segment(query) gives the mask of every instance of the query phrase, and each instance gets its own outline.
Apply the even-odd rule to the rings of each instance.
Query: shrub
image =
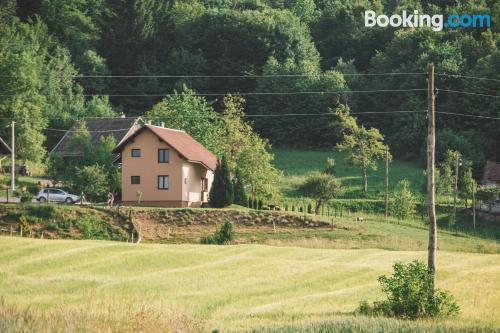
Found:
[[[99,239],[103,240],[111,239],[107,229],[107,223],[95,217],[89,216],[81,216],[76,222],[76,226],[82,233],[83,239]]]
[[[235,235],[233,229],[233,225],[230,221],[226,221],[217,232],[210,236],[206,236],[201,239],[201,243],[204,244],[216,244],[220,245],[229,243],[235,239]]]
[[[29,203],[33,200],[34,196],[31,192],[27,191],[21,191],[19,195],[21,204],[22,203]]]
[[[27,209],[28,214],[35,217],[42,219],[51,219],[55,217],[56,213],[57,210],[55,206],[51,204],[45,204],[43,205],[38,205],[28,206]]]
[[[419,261],[414,261],[408,264],[394,263],[394,273],[391,277],[384,276],[380,276],[378,280],[382,287],[382,291],[387,294],[387,300],[378,302],[374,302],[373,307],[363,300],[358,309],[361,314],[368,315],[379,315],[392,316],[407,319],[413,319],[429,317],[442,317],[456,315],[459,311],[459,307],[455,302],[453,296],[447,291],[433,288],[432,276],[425,264]]]

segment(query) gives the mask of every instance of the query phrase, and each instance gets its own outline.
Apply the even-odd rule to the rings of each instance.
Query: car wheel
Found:
[[[41,197],[37,200],[40,200],[38,201],[42,203],[46,202],[46,198],[45,197]]]
[[[67,204],[71,204],[74,203],[72,199],[73,198],[68,197],[68,199],[67,197],[65,201]]]

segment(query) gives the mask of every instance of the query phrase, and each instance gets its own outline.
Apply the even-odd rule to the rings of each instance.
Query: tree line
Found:
[[[254,129],[273,145],[295,147],[329,147],[342,141],[338,118],[318,115],[334,113],[337,108],[347,107],[354,113],[399,110],[425,110],[425,91],[364,93],[348,93],[349,91],[409,89],[425,88],[425,75],[366,76],[349,74],[400,73],[423,73],[428,62],[436,64],[438,88],[437,107],[438,111],[498,117],[498,98],[445,92],[451,90],[497,95],[499,81],[469,79],[473,77],[500,79],[500,55],[497,25],[500,9],[493,0],[479,0],[470,2],[409,0],[403,2],[394,0],[345,2],[323,0],[263,1],[241,0],[194,0],[186,1],[144,0],[5,0],[0,6],[0,119],[0,136],[7,137],[6,124],[14,119],[18,125],[18,150],[20,158],[40,162],[63,133],[51,130],[69,128],[77,118],[143,114],[161,107],[162,95],[182,91],[184,85],[196,93],[234,95],[259,92],[293,93],[297,95],[248,95],[244,109],[246,114],[282,114],[282,117],[258,117],[253,124]],[[486,159],[500,160],[498,144],[499,128],[493,121],[438,115],[437,142],[438,161],[444,161],[448,149],[460,151],[471,164],[476,177]],[[367,9],[387,14],[405,10],[444,14],[462,12],[491,14],[492,28],[449,29],[438,33],[428,29],[365,28],[362,14]],[[420,161],[425,158],[425,113],[407,113],[403,114],[360,114],[357,119],[364,128],[375,128],[383,135],[396,158]],[[219,114],[225,110],[223,96],[206,96],[205,101]],[[295,113],[311,115],[299,117],[284,116]],[[299,94],[314,91],[339,93]],[[177,124],[172,120],[165,125],[173,127]],[[147,77],[165,75],[170,77]]]

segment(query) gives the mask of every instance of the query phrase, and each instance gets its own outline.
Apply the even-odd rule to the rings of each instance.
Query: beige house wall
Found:
[[[183,180],[183,196],[182,200],[187,201],[196,205],[202,202],[207,202],[208,198],[208,193],[210,189],[213,179],[213,172],[207,169],[202,165],[198,163],[189,162],[185,162],[182,168]],[[202,179],[207,177],[208,181],[208,189],[202,193]]]
[[[201,205],[201,179],[206,177],[210,187],[213,180],[213,172],[207,169],[201,164],[186,161],[178,152],[170,147],[149,130],[145,130],[125,145],[122,154],[122,201],[126,204],[135,204],[137,200],[137,190],[142,192],[141,201],[142,205],[180,207],[197,206]],[[158,163],[158,149],[166,149],[170,149],[170,163]],[[158,189],[158,175],[169,176],[169,190]],[[132,149],[141,149],[141,157],[132,157]],[[131,184],[131,176],[140,176],[140,184]],[[204,196],[204,203],[208,199],[208,191]]]

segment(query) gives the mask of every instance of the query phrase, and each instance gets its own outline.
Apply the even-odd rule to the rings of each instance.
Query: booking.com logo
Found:
[[[389,26],[394,27],[430,27],[435,31],[441,31],[445,28],[457,28],[461,27],[466,28],[474,27],[481,28],[489,28],[491,25],[491,19],[489,14],[451,14],[445,19],[444,15],[438,14],[433,15],[421,14],[416,9],[412,14],[408,14],[407,11],[402,11],[402,15],[397,15],[397,14],[389,16],[383,14],[379,15],[374,11],[368,10],[364,12],[365,27],[375,27],[373,26],[385,27]]]

